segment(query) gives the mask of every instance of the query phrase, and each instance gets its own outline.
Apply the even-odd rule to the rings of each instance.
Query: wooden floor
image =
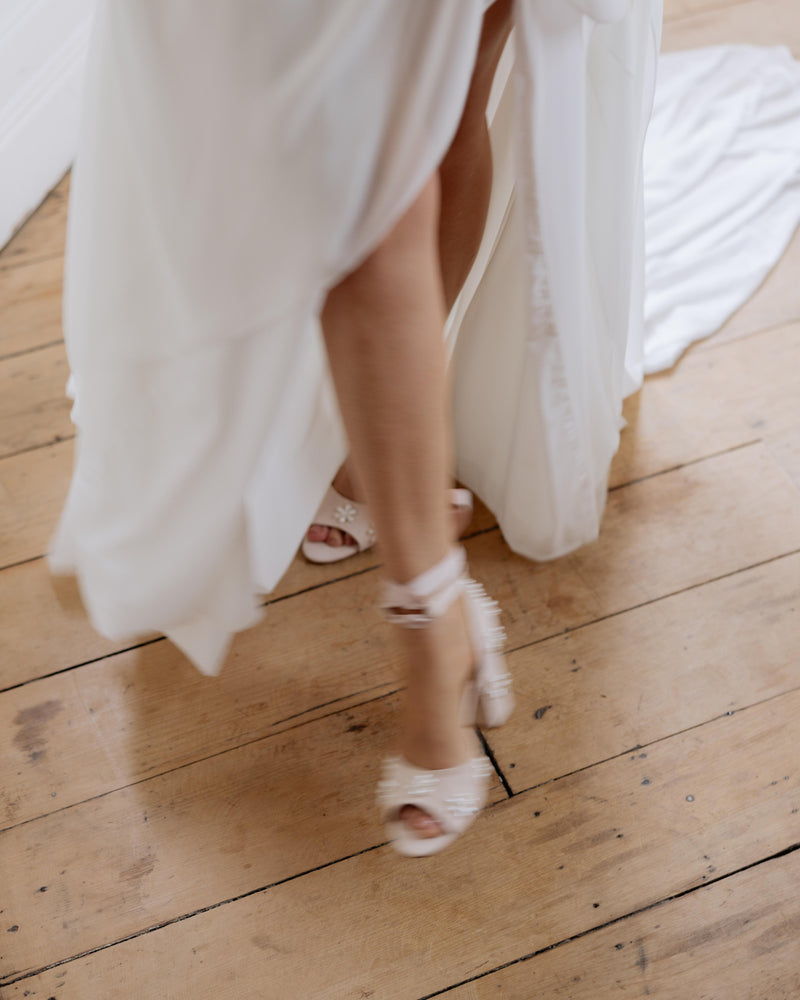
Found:
[[[43,556],[66,490],[72,453],[59,315],[66,188],[64,181],[0,256],[0,664],[0,996],[5,1000],[105,1000],[145,997],[203,1000],[225,998],[446,1000],[599,1000],[619,996],[690,1000],[783,1000],[800,997],[800,336],[800,234],[761,290],[723,329],[632,398],[600,541],[553,564],[534,565],[510,554],[487,512],[480,511],[467,547],[474,570],[503,605],[520,705],[510,724],[488,735],[497,773],[489,806],[469,835],[440,857],[410,863],[391,852],[372,808],[376,773],[394,727],[399,670],[390,635],[372,610],[377,575],[373,553],[330,569],[293,564],[262,624],[240,637],[220,679],[202,678],[169,643],[157,638],[126,650],[95,635],[84,621],[72,584],[50,580]],[[674,0],[667,4],[666,48],[724,41],[790,44],[800,57],[798,0]]]

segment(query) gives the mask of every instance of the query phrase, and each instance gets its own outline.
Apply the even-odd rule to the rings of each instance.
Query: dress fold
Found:
[[[78,158],[73,172],[66,262],[64,322],[78,430],[74,476],[50,555],[54,571],[75,573],[95,628],[115,640],[159,630],[207,674],[219,671],[233,634],[258,620],[260,599],[285,573],[347,445],[323,350],[318,316],[327,291],[377,246],[441,161],[457,128],[470,82],[486,2],[397,0],[100,0],[90,48]],[[552,559],[596,538],[611,459],[618,445],[623,397],[638,388],[645,372],[670,365],[690,341],[709,334],[755,288],[780,255],[800,217],[800,76],[787,51],[727,47],[662,57],[656,92],[661,0],[515,0],[514,32],[489,102],[495,176],[486,230],[475,265],[448,321],[458,477],[488,504],[510,546],[531,559]]]

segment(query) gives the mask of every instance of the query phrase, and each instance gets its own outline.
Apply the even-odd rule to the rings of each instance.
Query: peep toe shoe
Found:
[[[463,548],[455,545],[439,563],[407,584],[385,581],[381,607],[389,621],[406,628],[424,628],[446,613],[456,599],[463,598],[474,663],[473,673],[465,688],[462,704],[462,724],[472,725],[479,721],[486,727],[500,726],[508,719],[513,708],[511,679],[503,663],[502,652],[505,636],[499,620],[499,610],[480,585],[466,575],[466,560]],[[395,848],[400,854],[416,857],[431,855],[447,847],[470,826],[485,803],[493,767],[485,754],[479,753],[455,767],[430,770],[417,767],[398,755],[385,760],[378,788],[378,800],[382,818]],[[444,832],[432,837],[419,837],[399,816],[404,806],[415,806],[436,820]]]
[[[349,499],[341,494],[331,485],[328,489],[313,519],[313,523],[337,529],[351,537],[354,544],[330,545],[323,541],[311,541],[307,538],[302,542],[301,550],[308,561],[321,564],[337,562],[351,557],[372,547],[376,541],[376,532],[365,503]],[[450,490],[450,505],[455,513],[471,514],[473,507],[473,498],[470,490],[459,488]]]

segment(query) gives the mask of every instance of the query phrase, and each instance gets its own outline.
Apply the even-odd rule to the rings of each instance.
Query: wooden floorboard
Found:
[[[74,435],[74,427],[70,419],[71,403],[65,393],[69,370],[63,342],[31,352],[0,360],[0,459],[16,453],[58,442]]]
[[[662,38],[663,51],[721,44],[782,45],[789,47],[796,57],[800,54],[800,27],[795,0],[747,0],[743,2],[724,3],[711,0],[709,4],[702,0],[687,0],[687,16],[665,21]]]
[[[517,645],[736,570],[793,550],[800,543],[793,485],[765,446],[758,443],[612,491],[600,540],[559,563],[532,565],[508,552],[485,533],[467,542],[478,575],[503,603],[512,644]],[[0,513],[0,561],[8,564],[34,558],[46,550],[66,488],[71,461],[72,442],[64,443],[0,461],[0,488],[5,487],[5,504]],[[51,620],[52,635],[39,634],[31,644],[23,622],[9,624],[5,639],[15,653],[3,687],[38,674],[37,658],[27,661],[22,652],[30,646],[52,652],[51,670],[63,669],[93,657],[82,648],[84,629],[75,626],[76,602],[68,598]],[[280,598],[377,566],[377,556],[370,551],[346,566],[314,567],[297,558],[272,598]],[[9,576],[0,575],[0,592],[12,593],[11,602],[34,607],[39,595],[46,593],[45,603],[56,612],[52,586],[43,563],[31,568],[16,567]],[[769,488],[774,514],[769,520],[762,518],[762,492]],[[678,526],[691,519],[682,550],[672,544]],[[249,640],[243,637],[233,649],[237,658],[245,656]],[[353,583],[359,595],[369,582]],[[131,644],[123,639],[116,648]],[[74,646],[66,638],[76,635]]]
[[[0,250],[0,271],[7,271],[36,262],[61,257],[64,250],[66,227],[66,209],[69,193],[70,176],[68,173],[59,183],[11,240]],[[5,282],[7,275],[2,275],[0,282]]]
[[[799,488],[800,486],[800,421],[795,425],[790,427],[784,431],[768,436],[766,440],[766,445],[771,456]]]
[[[638,746],[642,746],[800,687],[800,650],[798,646],[798,585],[800,581],[800,555],[788,556],[518,650],[509,656],[509,665],[516,680],[520,709],[505,727],[489,736],[494,754],[513,791],[530,788]]]
[[[20,453],[0,460],[0,569],[42,556],[47,550],[67,493],[73,460],[73,441],[67,440],[42,449]]]
[[[800,323],[793,323],[739,339],[735,342],[709,343],[706,350],[691,352],[669,372],[651,376],[647,381],[647,391],[627,398],[623,410],[627,425],[621,433],[620,448],[611,467],[610,486],[615,487],[764,438],[800,423],[800,402],[796,388],[796,372],[800,370]]]
[[[479,819],[472,846],[466,838],[441,857],[399,867],[398,858],[384,846],[233,901],[22,981],[7,997],[21,997],[23,988],[60,1000],[105,998],[112,983],[124,983],[129,994],[216,998],[235,987],[236,995],[269,998],[422,997],[711,881],[716,881],[800,843],[800,774],[794,745],[784,737],[800,709],[800,692],[795,692],[570,776],[491,807]],[[109,825],[106,836],[123,839],[124,875],[113,865],[99,899],[91,899],[91,873],[97,869],[67,834],[65,855],[56,850],[56,866],[31,879],[20,894],[30,931],[10,912],[18,929],[4,946],[9,969],[31,972],[45,950],[36,951],[46,926],[58,934],[58,920],[68,923],[78,900],[87,904],[74,947],[113,938],[117,912],[128,933],[136,914],[146,927],[162,922],[148,904],[189,892],[209,876],[198,877],[197,858],[210,858],[201,821],[177,822],[183,804],[173,799],[162,807],[175,840],[161,844],[157,820],[144,822],[147,801],[119,830]],[[280,839],[283,811],[294,808],[289,795],[274,801],[268,817],[263,800],[251,790],[246,801],[228,799],[221,788],[222,807],[236,818],[214,842],[221,855],[230,843],[236,867],[246,860],[245,840],[256,857]],[[326,758],[313,757],[310,797],[325,786]],[[361,760],[350,758],[354,784],[341,792],[363,797]],[[313,825],[321,838],[329,821],[323,806]],[[34,908],[50,911],[39,924]],[[69,863],[84,870],[67,874]]]
[[[0,601],[5,621],[0,633],[0,689],[9,688],[126,648],[130,642],[108,640],[100,635],[90,626],[74,577],[58,578],[51,576],[45,559],[38,559],[0,571]]]
[[[0,270],[0,359],[16,355],[60,342],[62,338],[61,313],[61,294],[63,274],[63,258],[59,255],[38,262]],[[4,251],[0,256],[0,265],[3,260]]]
[[[92,800],[0,834],[0,850],[12,865],[24,862],[48,890],[33,896],[23,882],[5,895],[4,910],[21,929],[5,944],[5,959],[18,969],[34,968],[102,945],[109,937],[121,938],[149,926],[331,863],[379,845],[386,837],[375,819],[374,791],[380,757],[388,752],[398,701],[384,698]],[[81,847],[86,830],[105,830],[107,837],[93,857]],[[193,858],[207,858],[204,877],[196,880],[189,869]],[[490,797],[495,802],[507,797],[497,778]],[[98,880],[91,875],[100,865],[110,876]],[[155,869],[171,874],[162,879]]]
[[[663,18],[666,23],[702,13],[719,13],[736,4],[748,2],[748,0],[663,0]]]
[[[497,767],[491,803],[469,835],[436,859],[404,863],[387,846],[372,800],[379,761],[391,744],[401,695],[396,640],[374,611],[379,559],[370,551],[340,566],[316,567],[297,559],[269,600],[263,622],[237,638],[221,677],[202,678],[170,643],[156,636],[108,640],[91,631],[73,580],[50,578],[44,556],[67,489],[74,450],[70,435],[59,302],[68,177],[0,254],[0,568],[0,963],[1,1000],[103,1000],[151,995],[181,1000],[227,997],[290,1000],[490,1000],[607,1000],[620,996],[683,1000],[795,1000],[800,994],[800,766],[795,735],[800,702],[800,300],[800,233],[762,287],[724,327],[630,399],[600,539],[553,564],[532,564],[507,550],[490,513],[479,504],[467,546],[473,570],[502,605],[519,705],[509,724],[484,735]],[[666,49],[729,41],[787,45],[800,56],[800,21],[794,0],[665,0]]]
[[[637,915],[439,995],[444,1000],[529,1000],[533,997],[585,1000],[606,996],[656,997],[660,1000],[791,1000],[800,994],[800,967],[797,942],[800,935],[800,898],[795,890],[800,878],[800,852],[762,864]]]
[[[101,637],[90,628],[75,582],[71,577],[52,577],[44,557],[35,557],[0,571],[0,606],[7,610],[7,625],[0,633],[0,690],[44,676],[147,641],[152,636],[128,637],[114,640]],[[46,475],[48,461],[53,461],[52,449],[42,449],[41,455],[16,456],[9,486],[5,493],[5,517],[0,509],[0,551],[5,537],[14,545],[19,545],[20,539],[12,540],[15,531],[25,536],[27,498],[39,484],[34,474],[34,487],[18,482],[20,468],[28,475],[28,484],[39,465],[44,466],[43,487],[35,499],[50,509],[34,518],[26,527],[34,533],[36,546],[44,551],[56,522],[71,463],[72,442],[66,442],[64,453],[55,455],[60,465],[55,476]],[[267,599],[274,602],[376,569],[380,562],[374,551],[368,551],[340,565],[312,566],[301,557],[296,558],[279,584]],[[495,523],[493,516],[478,502],[469,532],[478,534],[490,530]],[[0,460],[0,491],[3,487],[4,464]],[[542,575],[549,578],[553,571],[543,568]],[[36,630],[29,627],[31,619],[37,622]]]
[[[399,675],[398,658],[388,629],[375,612],[377,574],[368,572],[327,586],[323,600],[318,590],[298,594],[269,609],[262,624],[240,635],[219,681],[199,676],[171,644],[159,642],[10,690],[0,702],[0,754],[9,763],[5,794],[14,804],[14,822],[207,755],[397,688]],[[470,558],[504,609],[512,649],[738,571],[800,549],[800,513],[797,488],[761,446],[752,446],[613,492],[602,538],[562,561],[535,567],[506,551],[495,531],[468,541]],[[32,757],[19,737],[18,719],[26,719],[46,705],[60,707],[46,719],[48,754]],[[762,517],[764,491],[770,496],[770,518]]]

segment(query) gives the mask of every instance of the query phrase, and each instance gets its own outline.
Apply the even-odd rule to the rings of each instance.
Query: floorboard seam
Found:
[[[111,795],[224,755],[285,734],[299,728],[395,695],[404,689],[398,688],[358,703],[346,705],[339,709],[287,728],[267,733],[235,746],[225,748],[154,774],[149,774],[123,785],[118,786],[89,797],[27,819],[0,830],[0,835],[38,821],[99,800]],[[478,736],[507,794],[507,799],[487,804],[486,809],[494,808],[513,798],[533,792],[577,774],[614,761],[632,753],[647,749],[661,743],[724,718],[729,717],[800,691],[800,684],[746,706],[717,715],[696,724],[642,744],[638,744],[605,758],[530,786],[514,790],[499,764],[490,745],[482,732],[478,728]]]
[[[790,327],[800,321],[800,316],[793,313],[788,316],[761,328],[750,330],[726,339],[715,340],[715,333],[705,340],[695,342],[690,347],[695,347],[695,352],[692,357],[701,358],[711,351],[723,350],[725,348],[759,336],[769,334],[784,327]],[[750,2],[750,0],[743,0],[743,2]]]
[[[772,702],[800,691],[800,685],[774,694],[755,702],[735,709],[731,709],[702,721],[649,741],[644,744],[639,744],[605,758],[580,767],[572,771],[548,779],[537,784],[520,789],[513,793],[515,797],[530,792],[541,789],[555,782],[560,781],[593,768],[619,759],[629,754],[648,749],[666,741],[704,727],[725,718],[731,717]]]
[[[372,852],[386,846],[386,841],[351,854],[221,901],[155,924],[128,935],[45,966],[0,980],[0,989],[63,966],[145,935],[270,890],[284,884],[326,869],[340,863]],[[800,841],[768,856],[749,863],[711,880],[705,881],[624,914],[537,950],[504,963],[492,969],[423,996],[418,1000],[431,1000],[455,989],[536,957],[544,953],[612,926],[752,869],[789,855],[800,849]]]
[[[651,480],[658,477],[700,464],[707,461],[763,443],[763,438],[758,437],[700,457],[676,464],[667,468],[635,478],[613,486],[609,487],[608,492],[610,494],[634,485]]]
[[[49,348],[63,344],[63,338],[61,339],[37,345],[12,352],[6,354],[0,355],[0,362],[11,360]]]
[[[450,985],[441,990],[426,994],[417,1000],[433,1000],[459,988],[502,971],[515,965],[529,961],[541,955],[650,911],[654,910],[669,903],[760,866],[772,862],[800,850],[800,841],[768,856],[713,879],[688,888],[591,928],[582,931],[530,953],[509,961],[477,975]]]
[[[0,272],[15,270],[27,266],[41,263],[55,259],[64,257],[64,249],[36,257],[26,257],[24,253],[20,254],[21,260],[15,260],[12,254],[7,261],[0,256]]]
[[[82,668],[122,654],[145,648],[151,645],[165,641],[165,636],[158,636],[148,639],[139,641],[134,644],[115,651],[97,656],[66,667],[61,668],[34,678],[27,679],[0,689],[0,695]],[[14,565],[25,565],[23,563]]]
[[[485,734],[478,728],[478,736],[483,746],[485,752],[498,776],[509,799],[513,798],[515,794],[501,767]]]
[[[630,606],[573,626],[568,626],[555,633],[506,649],[504,654],[507,656],[565,635],[585,629],[628,613],[724,580],[800,554],[800,548],[790,550],[749,565],[687,586]]]
[[[686,463],[657,471],[642,477],[621,483],[609,489],[609,493],[614,492],[646,480],[656,478],[674,471],[701,463],[762,442],[762,438],[758,438],[705,456],[701,456]],[[335,582],[380,568],[381,563],[334,579],[310,586],[303,590],[312,590],[325,585],[330,582]],[[38,553],[34,555],[0,567],[0,572],[21,564],[34,561],[45,557],[46,553]],[[495,524],[489,528],[481,529],[463,536],[463,540],[469,540],[473,538],[499,531],[499,525]],[[284,595],[266,603],[275,603],[292,595]],[[5,458],[13,456],[0,456],[0,464]]]
[[[20,559],[11,563],[0,566],[0,572],[16,568],[20,566],[41,560],[46,559],[46,554],[39,554],[21,559]]]
[[[720,581],[799,554],[800,548],[789,551],[688,586],[578,624],[565,627],[555,632],[516,646],[511,646],[504,651],[507,656],[614,618],[630,612]],[[166,636],[157,636],[114,651],[0,688],[0,695],[86,666],[166,640]],[[356,571],[352,574],[311,586],[266,602],[262,606],[266,607],[304,594],[329,584],[341,582],[356,576],[365,574],[379,568],[375,566]],[[37,556],[0,568],[0,573],[4,569],[12,569],[47,557]],[[311,710],[306,709],[277,723],[300,717]],[[498,529],[485,529],[481,534]]]
[[[75,440],[76,434],[73,433],[65,435],[56,435],[51,440],[37,444],[21,448],[15,451],[0,453],[0,461],[17,457],[47,448],[62,443]]]
[[[269,731],[244,742],[218,750],[155,773],[144,775],[128,783],[111,788],[82,800],[79,800],[0,829],[0,835],[38,821],[102,799],[108,796],[160,778],[238,750],[253,746],[269,739],[277,738],[302,727],[395,695],[402,689],[394,689],[356,703],[344,705],[330,712],[282,729]],[[357,692],[348,697],[354,697],[373,689],[365,689],[365,692]]]
[[[0,979],[0,989],[60,967],[89,956],[170,926],[269,890],[299,878],[321,871],[334,865],[374,851],[386,845],[387,841],[364,849],[304,871],[217,902],[160,922],[112,941],[42,967],[18,975],[14,974],[7,979]]]

